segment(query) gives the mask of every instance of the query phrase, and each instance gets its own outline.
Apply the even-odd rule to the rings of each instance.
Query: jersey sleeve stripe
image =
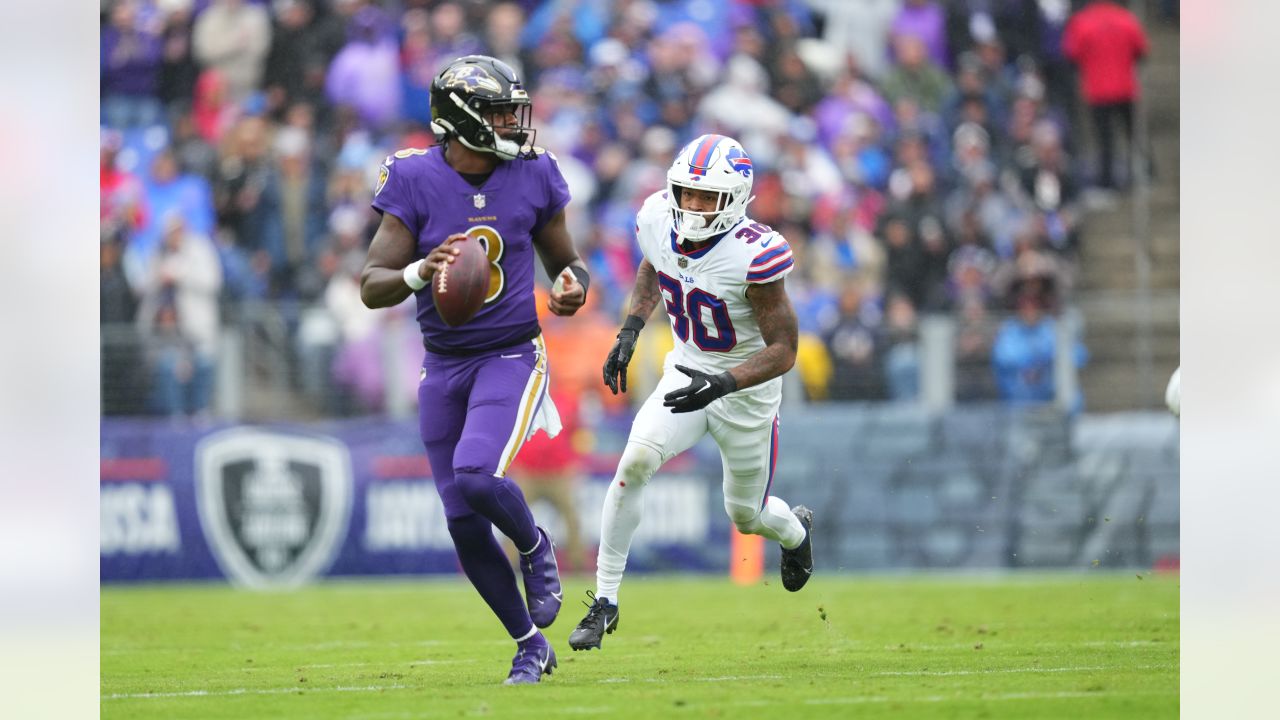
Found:
[[[789,251],[771,259],[767,262],[756,265],[754,264],[747,269],[749,273],[765,272],[782,263],[788,261],[793,257]]]
[[[750,264],[754,267],[765,264],[782,254],[790,251],[789,245],[784,243],[777,247],[769,249],[759,255]]]
[[[756,272],[752,272],[747,275],[748,282],[758,282],[768,280],[778,276],[793,266],[793,260],[789,258],[785,261],[768,269]]]

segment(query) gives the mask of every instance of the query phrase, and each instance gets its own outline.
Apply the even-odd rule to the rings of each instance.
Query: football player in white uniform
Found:
[[[782,584],[790,591],[800,590],[812,573],[811,511],[769,495],[777,450],[781,376],[795,364],[798,322],[785,290],[784,277],[793,269],[792,252],[783,236],[745,216],[752,188],[752,162],[737,140],[721,135],[702,135],[681,150],[667,174],[667,188],[648,197],[637,215],[637,240],[643,253],[628,315],[604,367],[604,380],[614,393],[626,391],[626,371],[640,330],[658,302],[665,304],[676,346],[666,359],[662,379],[639,411],[604,504],[597,568],[597,586],[587,615],[569,637],[573,650],[599,648],[604,634],[613,632],[618,622],[618,592],[633,535],[641,520],[642,490],[660,466],[710,433],[722,451],[724,508],[740,532],[760,535],[782,544]]]

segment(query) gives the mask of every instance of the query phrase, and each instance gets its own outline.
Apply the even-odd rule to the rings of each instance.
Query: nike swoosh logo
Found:
[[[550,659],[550,651],[548,650],[547,654],[540,658],[540,664],[542,672],[546,673],[545,672]]]
[[[504,355],[506,354],[502,355],[501,356],[501,357],[507,359],[518,358],[522,356],[522,354]]]
[[[767,241],[762,241],[760,247],[763,248],[767,248],[772,241],[773,241],[774,237],[770,237]]]
[[[697,390],[692,394],[698,394],[710,388],[711,385],[709,381],[704,380],[705,385]]]

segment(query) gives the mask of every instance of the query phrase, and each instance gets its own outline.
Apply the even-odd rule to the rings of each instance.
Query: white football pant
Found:
[[[632,539],[641,519],[644,487],[663,463],[695,445],[708,431],[720,448],[722,458],[724,509],[741,533],[760,535],[791,549],[803,542],[806,530],[781,498],[767,496],[777,452],[777,421],[753,428],[742,428],[721,412],[722,400],[716,400],[703,410],[676,414],[662,404],[664,395],[688,384],[688,378],[677,370],[666,373],[638,412],[614,478],[605,497],[597,562],[597,595],[616,603]]]

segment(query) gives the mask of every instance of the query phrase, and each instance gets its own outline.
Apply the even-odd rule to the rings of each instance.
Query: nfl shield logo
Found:
[[[688,268],[688,262],[687,258],[683,257],[679,257],[677,260],[679,267],[684,268]]]
[[[473,201],[475,208],[479,209],[483,209],[486,204],[486,198],[484,194],[478,193],[473,196]]]
[[[197,505],[204,535],[218,564],[231,581],[254,588],[300,586],[328,568],[345,537],[352,503],[351,463],[345,446],[331,439],[297,436],[250,429],[233,429],[207,437],[196,447],[196,477]]]

